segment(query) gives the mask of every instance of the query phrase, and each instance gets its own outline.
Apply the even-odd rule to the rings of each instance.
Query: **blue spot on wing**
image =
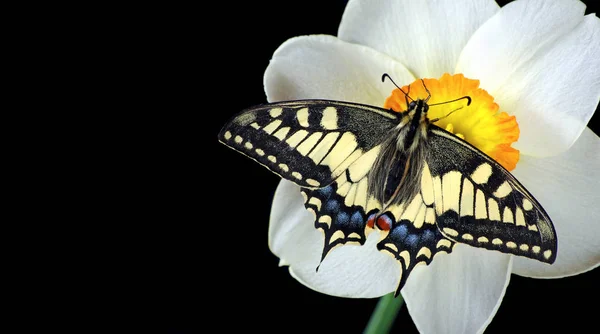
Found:
[[[421,238],[422,241],[425,242],[431,242],[434,240],[435,236],[433,232],[429,230],[425,230],[422,235]]]
[[[410,234],[404,241],[404,243],[408,246],[415,247],[419,241],[419,236],[415,234]]]
[[[363,226],[364,222],[364,219],[362,214],[358,211],[357,211],[351,216],[350,221],[352,226],[355,227]]]
[[[400,225],[393,229],[393,230],[391,233],[391,237],[396,240],[401,241],[405,239],[408,233],[408,229],[406,225]]]
[[[319,193],[325,198],[329,198],[331,195],[333,191],[333,189],[331,185],[326,187],[325,187],[318,190],[316,191]]]
[[[340,209],[340,205],[338,201],[334,200],[328,200],[325,207],[325,212],[330,213],[335,213],[339,211]]]
[[[337,218],[336,223],[340,225],[348,225],[350,221],[350,217],[347,212],[340,211],[337,216]]]

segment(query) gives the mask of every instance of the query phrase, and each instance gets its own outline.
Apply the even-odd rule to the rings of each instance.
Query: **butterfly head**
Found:
[[[416,99],[418,100],[411,101],[408,105],[408,112],[413,111],[417,112],[421,114],[425,114],[427,113],[429,109],[429,105],[428,105],[426,100],[420,99]]]

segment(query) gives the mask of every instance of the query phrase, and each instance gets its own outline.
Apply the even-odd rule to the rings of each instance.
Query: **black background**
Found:
[[[287,267],[278,267],[278,258],[268,250],[267,236],[271,199],[280,179],[262,167],[217,142],[217,133],[229,118],[246,107],[266,102],[263,86],[263,74],[275,49],[288,38],[309,34],[336,34],[346,1],[258,1],[220,4],[194,11],[192,21],[177,22],[177,17],[169,19],[174,44],[185,44],[186,58],[192,58],[192,64],[183,75],[190,86],[180,95],[192,94],[192,102],[183,111],[169,110],[169,121],[177,118],[164,133],[164,143],[157,141],[157,150],[165,154],[159,158],[165,174],[157,175],[162,190],[156,200],[156,215],[148,219],[155,228],[135,259],[143,259],[137,284],[144,287],[139,301],[149,313],[139,321],[168,333],[227,332],[287,332],[293,330],[301,332],[362,332],[378,299],[346,299],[323,295],[304,286],[290,276]],[[503,333],[509,329],[519,332],[555,331],[558,325],[567,326],[570,332],[580,332],[597,323],[598,273],[597,269],[584,275],[554,280],[530,279],[513,275],[500,309],[488,328],[486,333]],[[417,333],[405,306],[398,315],[394,332]],[[589,126],[599,134],[598,117],[597,112]],[[191,114],[200,118],[192,122],[187,118]],[[128,270],[137,271],[135,265]]]

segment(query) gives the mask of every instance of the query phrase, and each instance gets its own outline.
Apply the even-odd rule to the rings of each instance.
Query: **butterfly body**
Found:
[[[378,249],[391,254],[399,263],[401,273],[396,294],[400,291],[413,268],[420,264],[428,265],[438,253],[451,253],[456,243],[527,257],[548,263],[554,262],[557,250],[556,235],[551,220],[536,199],[502,166],[470,144],[433,124],[427,117],[427,100],[416,100],[409,103],[406,111],[400,113],[376,107],[348,102],[324,100],[300,100],[267,104],[250,108],[235,116],[219,133],[219,140],[226,145],[255,160],[283,178],[296,183],[305,199],[305,208],[315,214],[315,227],[325,232],[322,260],[336,247],[345,244],[363,244],[372,229],[381,229],[381,239],[377,245]]]

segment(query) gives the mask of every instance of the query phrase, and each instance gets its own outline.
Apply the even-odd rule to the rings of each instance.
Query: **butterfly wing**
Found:
[[[437,225],[441,233],[448,239],[473,246],[526,257],[553,264],[557,253],[557,240],[555,230],[549,217],[537,200],[526,190],[513,175],[495,161],[465,141],[434,125],[429,128],[428,141],[428,155],[426,167],[431,176],[424,189],[429,192],[428,197],[433,198],[437,219]]]
[[[385,136],[397,123],[397,114],[380,108],[360,104],[323,100],[300,100],[267,104],[247,109],[233,118],[219,133],[219,140],[226,145],[255,160],[273,172],[303,187],[320,188],[329,185],[355,161],[383,140]]]

